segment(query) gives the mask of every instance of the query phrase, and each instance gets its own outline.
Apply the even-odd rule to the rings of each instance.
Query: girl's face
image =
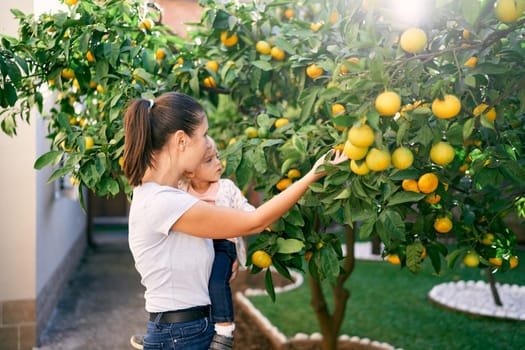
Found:
[[[221,162],[218,157],[218,152],[215,143],[211,139],[211,147],[206,153],[201,163],[197,168],[193,174],[192,179],[193,180],[209,182],[215,182],[219,180],[222,174],[223,169]]]

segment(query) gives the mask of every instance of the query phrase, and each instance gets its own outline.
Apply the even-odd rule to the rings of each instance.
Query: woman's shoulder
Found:
[[[150,183],[145,183],[141,185],[134,188],[133,195],[133,200],[137,197],[148,198],[160,196],[168,196],[187,197],[191,198],[191,196],[186,192],[171,186],[161,185],[157,183],[149,182]]]

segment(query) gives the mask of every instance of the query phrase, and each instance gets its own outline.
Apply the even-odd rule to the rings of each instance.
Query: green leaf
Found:
[[[259,60],[257,61],[253,61],[252,64],[256,67],[264,71],[271,71],[273,68],[271,64],[271,63],[264,61]]]
[[[393,210],[389,209],[385,209],[384,211],[379,214],[378,219],[379,221],[388,232],[389,237],[396,239],[404,239],[405,235],[405,226],[404,221],[400,214]]]
[[[285,239],[281,237],[280,236],[277,240],[277,245],[278,247],[277,252],[279,253],[286,254],[290,254],[298,252],[302,250],[305,246],[304,242],[301,241],[296,239]]]
[[[276,298],[275,291],[272,278],[271,270],[269,269],[266,270],[265,279],[265,288],[272,301],[274,301],[275,303]]]
[[[462,135],[464,140],[467,140],[473,132],[475,123],[475,118],[469,118],[465,123],[463,126],[463,128]]]
[[[392,206],[404,203],[416,202],[422,199],[426,196],[425,194],[408,191],[403,191],[395,193],[393,196],[390,197],[388,201],[387,206]]]
[[[65,152],[61,151],[56,150],[54,151],[50,151],[42,155],[36,160],[34,164],[34,168],[38,170],[42,169],[45,166],[50,165],[48,164],[54,165],[58,164],[64,153]]]

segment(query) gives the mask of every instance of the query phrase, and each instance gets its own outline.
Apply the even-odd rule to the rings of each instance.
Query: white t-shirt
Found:
[[[185,192],[168,186],[164,186],[154,183],[145,183],[134,189],[129,218],[129,245],[135,262],[135,266],[141,277],[141,282],[145,287],[146,312],[159,312],[183,309],[195,306],[210,305],[210,300],[208,290],[208,283],[214,257],[213,243],[211,239],[201,238],[180,232],[170,231],[171,226],[190,208],[199,200]]]

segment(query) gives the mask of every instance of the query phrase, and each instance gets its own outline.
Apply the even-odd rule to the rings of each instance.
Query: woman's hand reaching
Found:
[[[337,165],[349,159],[348,158],[345,153],[339,150],[330,150],[318,159],[310,171],[314,176],[318,179],[326,175],[328,173],[325,171],[317,172],[318,168],[323,164],[328,163],[332,165]]]

